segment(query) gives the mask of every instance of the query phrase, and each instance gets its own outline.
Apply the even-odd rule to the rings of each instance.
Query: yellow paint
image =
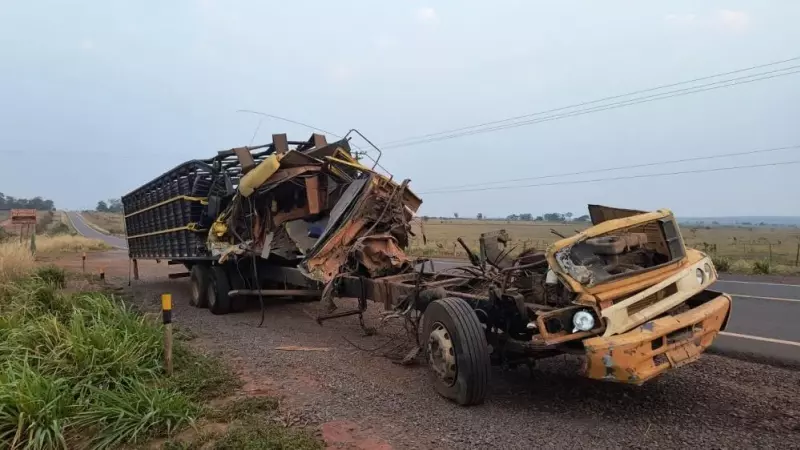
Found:
[[[172,299],[171,294],[167,293],[163,293],[161,297],[162,306],[162,310],[167,311],[171,310],[172,308]]]
[[[652,320],[626,333],[609,337],[595,337],[583,341],[586,354],[586,363],[584,367],[584,375],[594,379],[612,381],[639,385],[666,371],[695,361],[705,349],[710,346],[731,311],[731,297],[723,294],[684,313]],[[691,330],[673,342],[668,342],[667,337],[670,333],[687,328]],[[654,340],[660,343],[654,350]]]
[[[226,234],[228,230],[228,226],[223,222],[219,220],[218,220],[213,223],[213,224],[211,228],[211,231],[216,237],[221,238]]]
[[[123,217],[127,218],[141,213],[158,207],[175,201],[182,200],[198,202],[202,204],[207,204],[207,198],[203,197],[196,197],[181,195],[182,196],[177,196],[150,206],[146,208],[142,209],[126,215]]]
[[[162,230],[154,232],[141,234],[132,236],[128,236],[128,239],[140,238],[149,236],[162,234],[179,231],[186,230],[198,232],[205,230],[198,228],[197,223],[192,222],[185,226],[181,227],[177,227],[165,230]]]
[[[238,189],[243,197],[249,197],[255,190],[266,182],[271,176],[277,172],[280,167],[281,154],[276,153],[269,156],[262,162],[252,170],[241,178]]]

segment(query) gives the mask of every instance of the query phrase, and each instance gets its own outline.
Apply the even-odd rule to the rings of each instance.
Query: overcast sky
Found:
[[[234,111],[253,108],[342,134],[355,127],[377,144],[518,115],[800,56],[800,2],[792,1],[496,1],[320,1],[274,2],[250,0],[110,1],[5,1],[0,4],[0,192],[14,196],[46,196],[63,208],[90,208],[101,198],[118,197],[184,160],[210,157],[218,150],[248,144],[260,118]],[[418,193],[448,186],[521,178],[800,144],[800,74],[724,89],[522,127],[385,151],[381,163],[399,179],[409,178]],[[682,216],[743,215],[800,215],[800,164],[677,176],[432,195],[425,195],[422,215],[506,215],[512,213],[583,212],[588,202],[643,209],[669,207]],[[532,184],[800,160],[800,149],[762,154],[524,182]],[[271,133],[285,132],[295,139],[306,139],[312,130],[274,120],[264,120],[255,143],[268,142]]]

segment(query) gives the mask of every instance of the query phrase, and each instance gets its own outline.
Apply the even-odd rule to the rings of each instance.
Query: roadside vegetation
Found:
[[[38,267],[25,247],[15,244],[3,244],[0,248],[0,448],[33,449],[134,448],[152,444],[156,438],[166,438],[163,448],[221,448],[318,449],[321,445],[307,431],[278,425],[274,419],[278,409],[275,399],[231,401],[220,408],[211,408],[207,402],[213,398],[225,398],[236,390],[239,381],[218,361],[191,350],[184,335],[178,331],[174,349],[174,375],[166,378],[163,367],[163,328],[157,316],[143,314],[126,305],[119,297],[100,291],[75,292],[65,289],[70,278],[62,269],[52,266]],[[201,429],[207,421],[226,421],[225,432],[196,434],[194,438],[178,441],[173,439],[188,430]]]
[[[121,213],[92,211],[81,212],[82,217],[86,220],[88,224],[103,233],[108,234],[123,236],[125,235],[124,219]]]

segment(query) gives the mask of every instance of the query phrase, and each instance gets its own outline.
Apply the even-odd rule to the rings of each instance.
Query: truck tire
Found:
[[[450,297],[434,301],[427,308],[423,316],[423,342],[431,371],[431,379],[437,392],[444,397],[452,400],[461,405],[475,405],[483,402],[488,392],[490,373],[490,360],[488,346],[484,330],[475,313],[468,303],[459,298]]]
[[[211,270],[207,265],[197,264],[192,266],[190,271],[191,293],[190,299],[189,301],[190,305],[199,308],[204,308],[208,307],[207,291],[211,276]]]
[[[211,270],[213,276],[210,277],[210,282],[206,291],[207,295],[209,310],[216,315],[221,315],[229,313],[231,308],[231,300],[228,294],[230,290],[230,283],[228,279],[226,271],[223,267],[213,266]]]

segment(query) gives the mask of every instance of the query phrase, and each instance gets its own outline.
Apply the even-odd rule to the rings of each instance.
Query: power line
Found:
[[[747,151],[695,157],[664,161],[637,164],[580,171],[520,178],[450,186],[435,188],[425,193],[428,194],[434,194],[440,191],[448,192],[454,189],[482,186],[523,181],[527,181],[569,176],[628,169],[656,166],[723,158],[772,152],[793,149],[799,149],[800,145],[778,147]]]
[[[725,80],[698,86],[646,96],[594,107],[553,115],[531,120],[511,123],[487,128],[483,128],[411,142],[400,144],[383,146],[384,149],[388,149],[412,146],[472,135],[480,134],[561,119],[614,109],[671,98],[756,82],[779,77],[800,73],[800,70],[783,72],[790,69],[800,68],[800,65],[733,79]]]
[[[506,186],[477,188],[432,192],[420,192],[419,195],[432,195],[450,193],[475,192],[480,191],[503,190],[548,186],[575,184],[579,184],[634,179],[660,177],[699,173],[716,172],[743,169],[800,164],[800,160],[740,166],[723,167],[719,168],[689,170],[672,172],[636,175],[584,180],[564,181],[515,186]]]
[[[661,85],[651,88],[634,91],[623,94],[616,95],[542,111],[517,116],[458,128],[451,129],[433,133],[391,141],[384,144],[387,147],[410,141],[415,141],[435,136],[488,126],[551,113],[622,98],[682,85],[697,82],[748,71],[782,64],[793,61],[800,60],[800,56],[796,57],[764,64],[752,66],[745,68],[727,72],[715,74],[675,83]]]

